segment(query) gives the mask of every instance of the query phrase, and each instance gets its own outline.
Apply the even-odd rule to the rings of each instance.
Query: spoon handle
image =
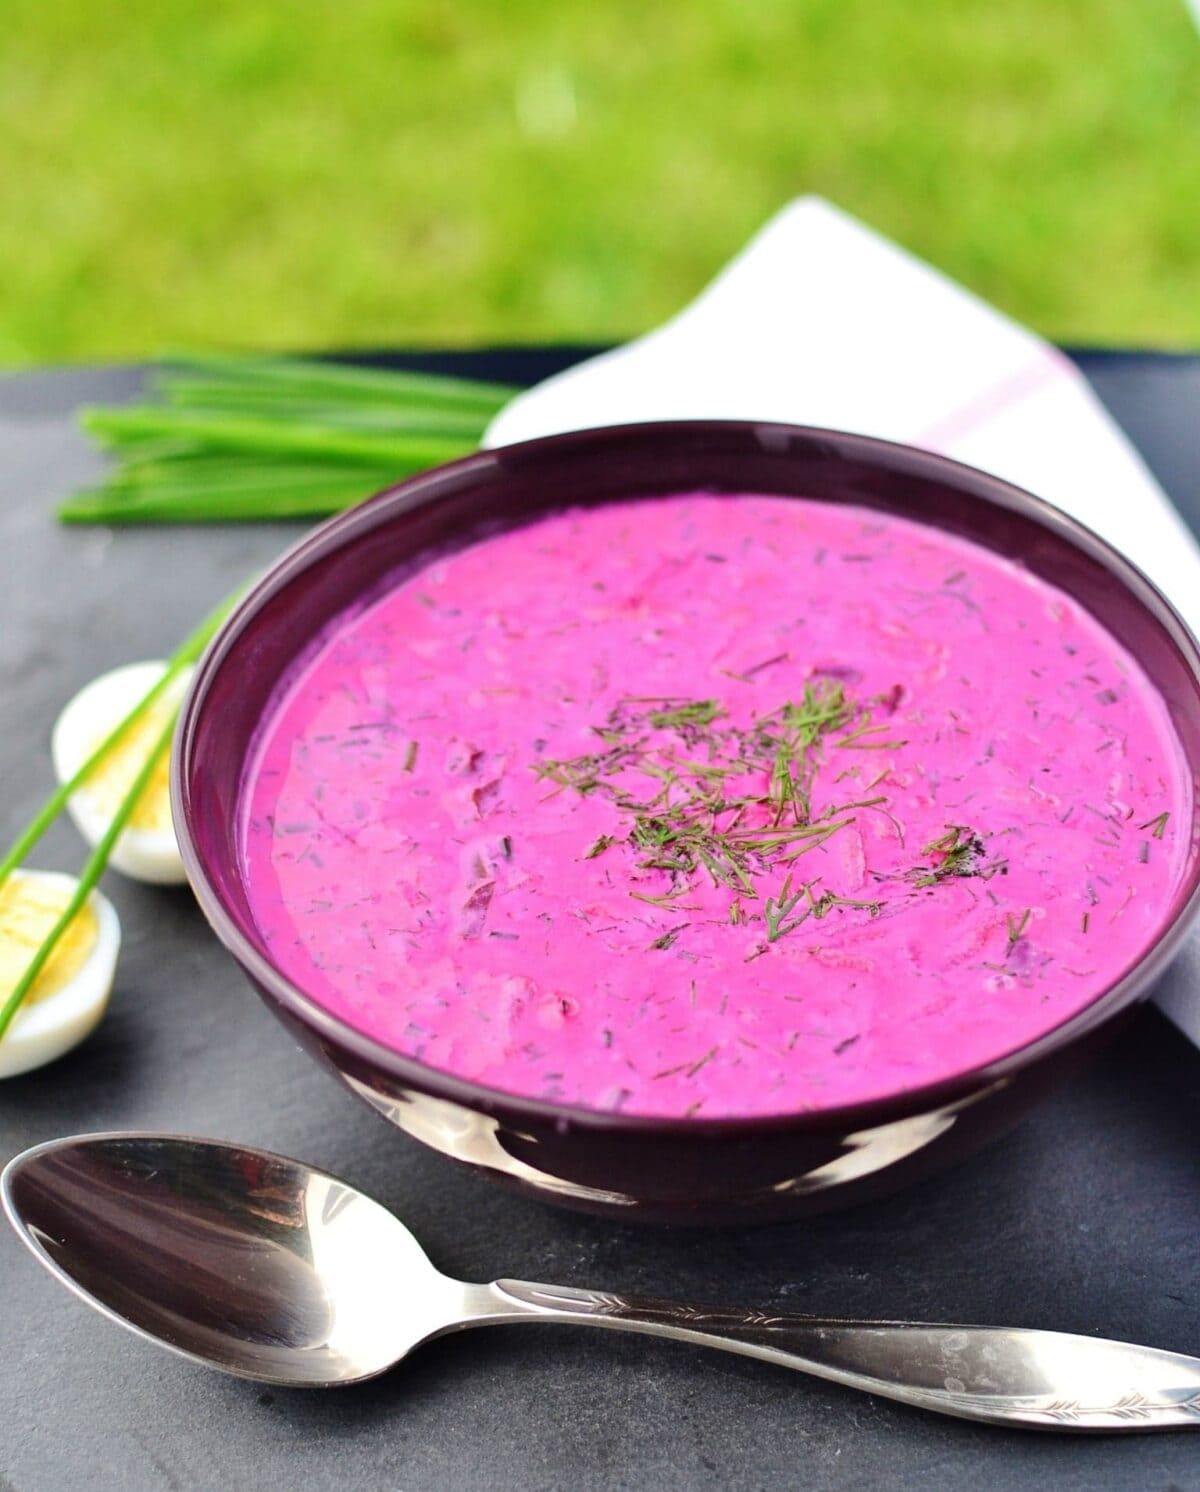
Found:
[[[996,1424],[1075,1432],[1135,1432],[1200,1426],[1200,1359],[1141,1346],[1050,1331],[904,1322],[847,1321],[691,1306],[654,1299],[505,1280],[474,1288],[469,1325],[529,1321],[584,1324],[669,1337],[758,1358],[944,1414]]]

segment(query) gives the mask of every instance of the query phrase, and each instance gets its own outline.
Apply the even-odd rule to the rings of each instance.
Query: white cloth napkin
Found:
[[[809,424],[859,432],[929,448],[994,473],[1058,505],[1118,547],[1160,586],[1195,630],[1200,631],[1200,549],[1173,506],[1073,364],[1057,350],[933,269],[821,199],[805,197],[779,212],[694,302],[655,331],[549,379],[512,401],[491,423],[484,445],[493,446],[567,430],[672,418],[743,418]],[[1157,1000],[1177,1024],[1200,1045],[1200,938],[1194,938],[1161,985]]]

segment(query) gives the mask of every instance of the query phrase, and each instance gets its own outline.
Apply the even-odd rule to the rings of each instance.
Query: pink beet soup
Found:
[[[1156,939],[1183,872],[1192,819],[1191,779],[1164,704],[1126,649],[1065,593],[981,547],[917,523],[817,501],[697,493],[564,511],[432,557],[329,626],[276,692],[242,789],[241,854],[253,916],[277,966],[318,1004],[399,1053],[498,1090],[594,1109],[659,1116],[744,1116],[812,1110],[875,1098],[959,1074],[1028,1043],[1099,997]]]

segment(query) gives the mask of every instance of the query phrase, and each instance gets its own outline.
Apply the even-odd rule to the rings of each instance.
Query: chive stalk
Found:
[[[101,878],[116,841],[125,827],[162,756],[169,748],[175,724],[174,714],[163,730],[139,772],[127,796],[122,800],[108,828],[89,857],[80,875],[76,888],[59,918],[32,958],[0,1010],[0,1041],[61,938]]]
[[[321,517],[353,505],[389,483],[477,449],[490,420],[517,391],[507,386],[412,372],[397,372],[308,359],[213,356],[178,357],[151,379],[149,402],[83,411],[80,423],[117,465],[98,486],[75,495],[58,512],[63,522],[111,524],[231,521]]]
[[[515,386],[420,372],[374,368],[337,361],[283,356],[267,357],[191,353],[171,356],[167,364],[179,373],[164,372],[159,382],[177,391],[189,380],[205,373],[219,381],[239,381],[320,392],[337,397],[361,400],[374,397],[388,403],[400,399],[498,410],[519,391]]]
[[[465,453],[472,446],[461,438],[426,433],[362,434],[331,425],[303,424],[247,416],[146,406],[123,409],[86,409],[79,418],[84,429],[105,447],[119,451],[123,444],[146,439],[176,438],[189,440],[210,449],[274,456],[317,453],[329,461],[362,464],[433,465]]]
[[[235,597],[224,600],[184,642],[169,659],[166,670],[86,759],[74,774],[50,796],[0,861],[0,887],[60,815],[70,797],[146,711],[165,691],[182,670],[198,658],[231,607]]]
[[[190,635],[169,658],[165,671],[97,747],[74,774],[53,793],[0,860],[0,889],[64,809],[70,797],[186,667],[198,658],[232,606],[235,596],[227,598]],[[62,937],[103,874],[117,840],[127,824],[171,740],[179,713],[174,710],[81,872],[76,889],[63,912],[33,956],[0,1009],[0,1040]]]

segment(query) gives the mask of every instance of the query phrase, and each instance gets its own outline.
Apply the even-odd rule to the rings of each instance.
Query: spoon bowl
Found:
[[[7,1168],[0,1184],[5,1208],[27,1245],[63,1283],[119,1323],[191,1359],[255,1380],[298,1386],[345,1385],[378,1375],[461,1315],[463,1288],[438,1273],[404,1224],[379,1204],[326,1173],[265,1151],[201,1140],[145,1135],[101,1134],[37,1146]]]
[[[402,1223],[372,1200],[325,1172],[268,1152],[208,1140],[145,1134],[99,1134],[46,1143],[13,1159],[0,1177],[0,1199],[23,1241],[58,1279],[108,1318],[185,1357],[241,1377],[288,1386],[334,1387],[377,1376],[427,1339],[465,1327],[523,1322],[586,1325],[658,1335],[751,1356],[944,1414],[998,1424],[1071,1431],[1121,1431],[1200,1427],[1200,1360],[1148,1347],[1039,1330],[895,1321],[858,1321],[725,1309],[511,1280],[475,1286],[439,1274]]]

